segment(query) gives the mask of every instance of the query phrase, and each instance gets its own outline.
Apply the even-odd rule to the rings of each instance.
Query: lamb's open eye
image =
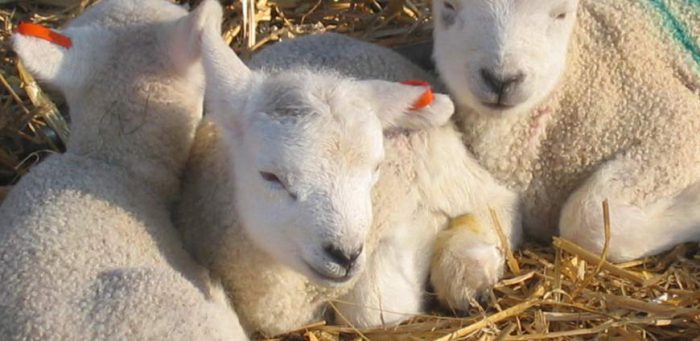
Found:
[[[456,9],[454,4],[449,1],[444,1],[443,4],[443,8],[449,11],[454,11]]]
[[[287,186],[278,176],[273,173],[260,171],[259,173],[264,180],[276,186],[278,186],[289,194],[292,199],[297,200],[298,197],[295,193],[291,192]]]
[[[563,20],[567,18],[567,12],[562,12],[558,14],[556,14],[555,18],[558,20]]]

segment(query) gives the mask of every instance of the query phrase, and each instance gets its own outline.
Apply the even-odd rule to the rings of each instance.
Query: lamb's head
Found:
[[[199,68],[200,79],[202,71],[199,62],[201,34],[204,22],[211,15],[219,14],[209,1],[188,15],[185,9],[163,0],[107,0],[90,7],[59,32],[51,32],[51,36],[70,40],[70,46],[63,46],[54,39],[44,37],[40,34],[25,33],[21,27],[13,37],[13,46],[29,71],[42,81],[62,92],[71,104],[77,96],[84,102],[87,96],[107,97],[118,87],[133,87],[139,80],[138,75],[159,76],[164,79],[181,77],[192,70]],[[197,79],[186,79],[193,82]],[[203,88],[201,83],[197,88]]]
[[[37,79],[64,94],[71,111],[73,131],[81,133],[73,135],[68,147],[74,152],[78,149],[95,147],[97,141],[108,141],[103,148],[118,149],[120,141],[134,141],[166,126],[174,140],[152,142],[171,146],[182,161],[187,157],[186,148],[180,146],[187,138],[180,139],[183,131],[192,136],[202,110],[204,80],[200,57],[203,22],[211,15],[219,15],[215,8],[211,12],[213,0],[206,1],[189,15],[183,8],[164,0],[106,0],[92,6],[59,32],[42,31],[39,26],[21,25],[13,38],[13,46],[26,67]]]
[[[372,189],[378,177],[379,166],[384,157],[383,139],[386,129],[420,129],[445,124],[455,109],[447,95],[436,95],[431,105],[415,109],[416,101],[426,94],[427,88],[383,81],[360,81],[341,77],[336,74],[298,69],[271,73],[250,71],[218,36],[218,30],[213,30],[211,40],[205,37],[204,46],[211,45],[211,50],[205,54],[204,63],[207,80],[206,104],[210,115],[222,128],[231,157],[236,191],[235,195],[236,209],[244,230],[257,247],[265,251],[276,260],[321,285],[336,286],[351,281],[363,268],[367,252],[364,247],[372,225]]]
[[[577,0],[435,0],[432,5],[435,16],[435,48],[434,55],[438,70],[458,104],[479,113],[494,115],[526,112],[536,106],[555,89],[565,70],[569,45],[576,19]]]

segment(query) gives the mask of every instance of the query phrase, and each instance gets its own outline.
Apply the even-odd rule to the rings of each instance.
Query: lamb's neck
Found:
[[[513,189],[522,190],[527,187],[531,179],[530,172],[539,158],[541,144],[546,138],[547,128],[554,115],[555,110],[548,102],[529,112],[498,117],[476,112],[468,108],[460,108],[458,119],[466,146],[472,152],[479,162],[497,178]]]
[[[196,118],[198,114],[175,104],[166,105],[154,104],[155,107],[136,107],[133,102],[126,105],[117,102],[112,106],[93,109],[79,107],[71,108],[74,119],[71,125],[73,133],[67,145],[67,152],[87,157],[110,164],[127,172],[134,181],[141,181],[158,195],[169,200],[173,199],[179,191],[179,180],[189,153],[197,122]]]
[[[403,194],[400,203],[409,203],[409,206],[398,208],[397,211],[408,210],[416,212],[410,205],[412,199],[423,208],[435,214],[432,219],[440,226],[445,223],[447,218],[456,216],[473,209],[473,207],[465,207],[464,203],[474,202],[468,197],[484,195],[484,191],[493,181],[488,172],[481,168],[466,150],[460,135],[452,122],[440,127],[390,136],[387,145],[387,150],[390,172],[395,179],[392,183],[385,179],[381,180],[385,188],[414,188],[412,192]],[[395,206],[399,203],[391,203]]]

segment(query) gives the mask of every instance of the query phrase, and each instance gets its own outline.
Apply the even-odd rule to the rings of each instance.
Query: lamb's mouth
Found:
[[[348,271],[344,274],[340,276],[325,271],[321,271],[306,261],[306,260],[302,260],[309,270],[310,269],[314,276],[318,279],[324,282],[330,282],[336,284],[342,284],[348,282],[353,276],[355,272]]]
[[[511,109],[515,107],[515,105],[510,105],[499,102],[495,103],[483,102],[481,102],[482,105],[490,109],[494,110],[503,111]]]

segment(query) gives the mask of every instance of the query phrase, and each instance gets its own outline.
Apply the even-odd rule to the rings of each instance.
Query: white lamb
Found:
[[[468,156],[458,133],[448,121],[455,107],[446,95],[436,95],[431,105],[423,108],[412,108],[427,88],[400,84],[392,81],[425,77],[424,72],[389,50],[333,34],[300,38],[269,47],[253,58],[253,71],[243,64],[218,36],[218,23],[213,23],[211,36],[204,39],[207,82],[207,104],[211,120],[206,119],[198,132],[185,180],[177,222],[197,259],[220,276],[246,331],[271,335],[301,327],[333,313],[327,301],[334,301],[339,313],[335,321],[362,327],[394,324],[422,311],[422,298],[433,259],[433,281],[442,300],[458,308],[465,307],[475,295],[495,282],[504,269],[500,242],[489,217],[489,207],[499,212],[509,243],[515,244],[519,236],[516,195],[500,186]],[[473,213],[476,220],[470,225],[448,231],[434,260],[432,249],[437,235],[452,216]],[[355,80],[375,76],[388,80]]]
[[[434,5],[435,21],[435,57],[438,70],[457,102],[466,143],[483,166],[522,195],[524,225],[536,238],[547,239],[559,229],[561,235],[595,251],[601,251],[605,242],[602,202],[609,199],[612,226],[609,259],[623,261],[658,253],[683,241],[700,240],[700,79],[697,37],[682,36],[682,27],[671,27],[683,45],[665,31],[664,20],[674,16],[660,1],[578,0],[435,0]],[[697,33],[700,18],[690,3],[676,2],[676,18],[669,25],[685,21]]]
[[[200,39],[202,23],[220,14],[209,0],[189,16],[184,9],[162,0],[105,0],[89,9],[60,32],[73,42],[65,47],[30,35],[16,34],[13,39],[14,48],[31,73],[64,93],[71,110],[73,133],[65,154],[51,157],[36,167],[15,186],[0,208],[0,340],[80,340],[103,339],[140,340],[242,340],[246,338],[219,285],[214,285],[205,269],[198,265],[184,249],[170,218],[170,207],[179,191],[179,181],[202,111],[204,73],[200,61]],[[60,42],[62,37],[54,32],[48,38]]]

